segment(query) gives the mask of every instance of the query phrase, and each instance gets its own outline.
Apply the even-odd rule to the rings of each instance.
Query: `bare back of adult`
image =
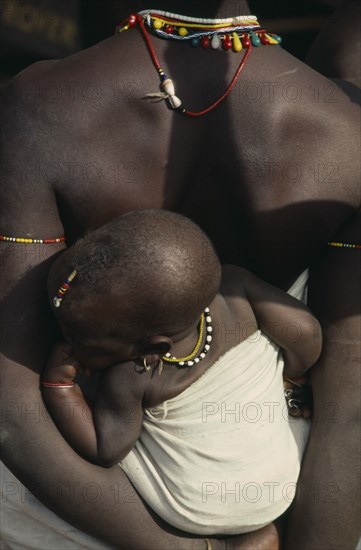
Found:
[[[27,208],[23,209],[23,225],[16,215],[16,231],[43,235],[43,221],[51,216],[49,201],[40,201],[45,211],[41,213],[38,193],[34,193],[34,184],[56,193],[62,223],[68,238],[73,240],[85,231],[105,223],[117,214],[144,207],[168,208],[187,214],[209,233],[225,261],[246,266],[284,286],[306,265],[359,206],[357,167],[359,132],[357,109],[337,87],[277,46],[253,48],[239,81],[228,98],[210,114],[193,120],[171,111],[164,101],[152,102],[145,94],[159,91],[159,79],[140,32],[134,29],[110,38],[84,52],[60,61],[38,63],[20,75],[13,85],[19,87],[20,101],[28,116],[24,118],[15,112],[11,120],[10,148],[14,159],[12,136],[16,131],[17,147],[21,146],[23,174],[16,170],[8,184],[21,186]],[[163,41],[152,38],[159,60],[176,85],[176,91],[188,108],[198,111],[209,105],[225,91],[241,60],[242,54],[193,48],[184,43]],[[27,209],[38,212],[38,226],[29,227]],[[52,221],[53,228],[47,224],[47,233],[62,233],[61,225]],[[36,123],[31,119],[36,109]]]
[[[19,75],[10,86],[6,110],[4,154],[7,171],[3,193],[4,212],[1,231],[7,235],[46,238],[66,234],[70,244],[85,232],[101,225],[118,215],[135,209],[164,208],[178,211],[192,218],[210,235],[223,261],[241,265],[283,288],[289,287],[299,273],[312,263],[341,227],[351,219],[359,207],[359,123],[357,107],[339,88],[276,45],[253,48],[236,85],[226,100],[208,114],[194,119],[172,111],[164,100],[156,102],[144,96],[149,92],[159,92],[159,78],[140,31],[136,28],[110,38],[85,51],[63,60],[37,63]],[[120,480],[120,472],[104,471],[81,460],[65,444],[48,421],[25,427],[13,413],[5,415],[4,459],[26,484],[59,514],[109,541],[116,542],[120,532],[126,548],[141,548],[153,537],[161,548],[151,515],[144,523],[145,543],[135,538],[126,525],[120,528],[118,519],[108,514],[106,523],[95,525],[94,517],[103,510],[100,505],[80,509],[79,500],[58,504],[40,485],[46,485],[62,451],[63,479],[77,481],[91,475],[107,486]],[[5,321],[9,326],[22,318],[15,335],[10,329],[5,342],[3,381],[10,402],[41,402],[37,386],[39,373],[49,346],[38,334],[46,315],[41,289],[53,254],[62,247],[55,244],[38,254],[32,244],[21,260],[12,243],[2,244],[9,261],[4,282],[7,293]],[[151,37],[161,65],[176,85],[176,92],[188,109],[198,112],[214,102],[227,88],[241,60],[243,53],[207,50]],[[25,462],[19,454],[19,448],[27,445],[49,465],[41,471]],[[212,1],[203,17],[234,16],[234,2],[224,2],[214,9]],[[185,2],[168,2],[170,11],[184,12]],[[164,538],[164,547],[183,548],[174,541]],[[250,13],[246,2],[239,2],[241,12]],[[45,435],[54,443],[50,445],[40,444]],[[350,549],[355,537],[353,530],[348,542]],[[18,348],[19,335],[25,344]],[[300,540],[300,547],[312,549]],[[131,505],[138,511],[140,503]]]

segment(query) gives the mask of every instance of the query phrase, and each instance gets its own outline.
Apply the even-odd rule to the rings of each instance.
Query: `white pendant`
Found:
[[[167,94],[171,96],[175,95],[175,90],[173,82],[171,79],[168,78],[162,82],[162,87]]]
[[[216,34],[212,37],[211,42],[211,47],[214,49],[218,49],[220,44],[220,40],[218,35]]]
[[[168,98],[172,108],[175,109],[179,108],[182,104],[182,101],[175,95],[170,95],[169,98]]]

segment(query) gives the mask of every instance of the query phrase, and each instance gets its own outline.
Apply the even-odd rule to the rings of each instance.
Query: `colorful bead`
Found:
[[[259,47],[261,44],[260,38],[259,37],[256,33],[252,32],[250,32],[251,40],[253,46],[255,47]]]
[[[172,34],[174,30],[174,27],[171,25],[167,25],[165,28],[165,32],[168,34]]]
[[[265,35],[267,38],[269,42],[269,44],[274,45],[278,45],[278,41],[276,40],[270,35],[266,33],[265,34]]]
[[[205,49],[209,47],[210,41],[208,36],[203,36],[205,37],[202,37],[201,43],[203,48]]]
[[[223,41],[223,48],[226,50],[230,49],[232,45],[231,37],[229,35],[225,35]]]
[[[248,34],[246,33],[245,32],[242,36],[241,40],[243,47],[247,49],[251,46],[251,42]]]
[[[238,35],[234,32],[232,36],[233,36],[233,50],[236,52],[238,52],[242,50],[242,43]]]
[[[274,34],[272,34],[272,38],[276,41],[277,44],[281,44],[282,40],[283,39],[279,36]]]
[[[128,19],[128,24],[130,28],[136,27],[135,26],[137,22],[137,15],[135,14],[131,14]]]
[[[188,34],[188,30],[184,27],[180,27],[178,31],[179,35],[183,37],[187,35]]]
[[[268,37],[264,33],[260,35],[260,39],[262,44],[264,45],[268,45],[270,43]]]
[[[163,27],[163,23],[162,21],[158,19],[154,19],[153,22],[153,27],[156,29],[161,29]]]
[[[194,37],[191,39],[191,43],[192,47],[197,47],[199,43],[199,42],[198,38]]]
[[[220,45],[220,40],[218,35],[216,34],[212,37],[211,41],[211,45],[212,49],[218,49]]]

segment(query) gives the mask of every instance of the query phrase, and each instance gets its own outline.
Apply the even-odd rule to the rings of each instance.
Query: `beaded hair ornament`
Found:
[[[73,281],[77,274],[77,270],[73,270],[66,280],[60,287],[58,291],[56,296],[53,299],[53,304],[55,308],[59,308],[64,297],[68,290],[69,290],[71,282]]]

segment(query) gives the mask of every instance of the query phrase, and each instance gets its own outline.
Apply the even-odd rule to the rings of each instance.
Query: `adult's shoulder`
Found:
[[[44,100],[44,88],[47,84],[48,75],[56,68],[59,62],[58,60],[46,60],[39,61],[27,67],[12,78],[2,91],[2,116],[5,121],[11,121],[15,122],[25,116],[39,117],[40,114],[38,110],[39,106]]]
[[[52,158],[54,145],[57,141],[53,131],[54,125],[51,114],[40,91],[42,83],[46,81],[48,71],[57,64],[57,61],[45,61],[32,65],[14,77],[3,91],[1,105],[1,154],[2,172],[0,182],[1,186],[2,230],[7,234],[19,236],[33,235],[46,238],[50,235],[61,236],[62,229],[57,216],[53,215],[50,220],[50,213],[57,212],[53,185]]]
[[[49,105],[44,93],[48,84],[49,73],[57,65],[58,61],[40,61],[28,67],[13,78],[3,90],[1,102],[3,153],[6,157],[16,158],[21,156],[23,160],[29,146],[31,146],[32,154],[36,151],[49,146],[49,134],[45,130],[51,119]]]
[[[235,265],[227,264],[222,265],[221,292],[224,295],[230,295],[228,296],[237,295],[244,295],[245,286],[249,272],[245,269],[241,267]]]

